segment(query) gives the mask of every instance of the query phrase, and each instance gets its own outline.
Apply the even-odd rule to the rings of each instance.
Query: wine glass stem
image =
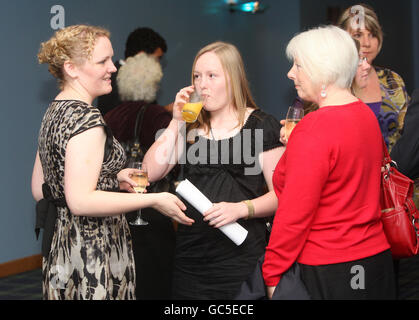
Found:
[[[141,213],[142,209],[140,209],[142,208],[138,209],[137,216],[137,218],[141,219],[142,211]],[[137,193],[143,194],[143,192],[141,191]]]
[[[142,209],[138,209],[137,212],[137,216],[134,222],[130,223],[132,225],[148,225],[148,222],[143,220],[142,217]],[[142,194],[144,192],[137,192]]]

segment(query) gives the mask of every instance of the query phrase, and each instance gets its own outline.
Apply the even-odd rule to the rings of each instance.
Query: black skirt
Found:
[[[350,300],[371,299],[373,300],[396,299],[396,290],[391,252],[388,250],[370,257],[349,262],[328,265],[312,266],[300,264],[301,270],[301,277],[310,295],[311,299]]]

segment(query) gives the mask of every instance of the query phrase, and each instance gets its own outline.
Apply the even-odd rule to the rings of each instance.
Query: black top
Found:
[[[392,160],[396,161],[400,172],[412,179],[419,178],[419,101],[419,89],[416,89],[413,93],[411,102],[406,113],[402,135],[393,147],[391,153]]]
[[[196,220],[192,226],[179,225],[177,236],[175,279],[175,298],[190,299],[233,299],[241,284],[254,268],[258,259],[263,253],[267,244],[266,239],[266,226],[265,219],[237,220],[249,232],[245,241],[238,247],[218,229],[210,226],[203,219],[202,215],[185,201],[187,206],[186,215]],[[179,161],[183,167],[184,177],[197,187],[212,203],[225,202],[239,202],[243,200],[256,198],[266,193],[266,186],[262,170],[258,164],[258,154],[280,146],[279,135],[281,126],[276,119],[260,110],[254,110],[237,135],[229,139],[214,141],[201,136],[195,138],[195,144],[187,143],[185,157]]]

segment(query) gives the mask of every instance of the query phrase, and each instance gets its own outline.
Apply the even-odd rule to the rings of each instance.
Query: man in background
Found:
[[[140,27],[131,32],[127,39],[125,49],[125,59],[136,55],[142,52],[155,56],[160,60],[167,50],[167,47],[165,39],[151,28],[144,27]],[[111,110],[122,103],[119,96],[118,88],[116,79],[118,72],[114,72],[111,77],[112,93],[98,97],[98,108],[104,116],[109,110]],[[125,60],[120,60],[115,63],[116,68],[119,69],[125,62]]]

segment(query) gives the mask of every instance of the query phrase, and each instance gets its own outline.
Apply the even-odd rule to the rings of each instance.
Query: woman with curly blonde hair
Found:
[[[32,193],[37,203],[37,229],[44,228],[42,245],[43,263],[43,295],[45,299],[135,299],[135,273],[130,232],[124,213],[150,206],[183,223],[193,223],[182,213],[186,206],[176,197],[170,193],[151,194],[119,193],[119,184],[130,191],[135,184],[129,177],[136,169],[122,169],[125,163],[124,151],[116,139],[112,136],[99,111],[92,103],[95,98],[112,90],[110,76],[116,70],[112,62],[113,51],[107,30],[95,26],[76,25],[57,31],[50,40],[42,43],[38,56],[39,62],[48,64],[50,72],[58,79],[61,91],[50,104],[43,118],[38,140],[38,149],[32,175]]]

